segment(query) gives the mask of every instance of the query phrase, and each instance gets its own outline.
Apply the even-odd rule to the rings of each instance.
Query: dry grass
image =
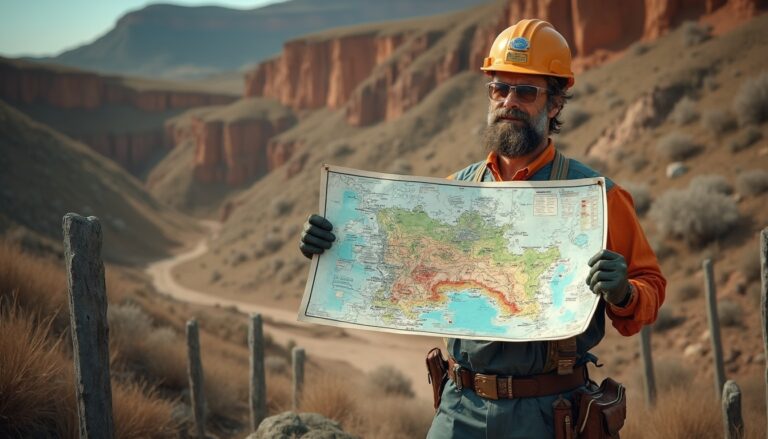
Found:
[[[48,338],[51,322],[41,322],[39,317],[34,317],[15,304],[4,301],[0,304],[0,381],[0,437],[30,437],[37,434],[61,437],[74,437],[77,430],[75,409],[74,386],[69,363],[58,347],[59,342],[53,342]]]
[[[431,404],[426,404],[422,401],[406,399],[399,397],[378,397],[374,399],[368,399],[358,407],[356,416],[344,430],[367,439],[408,439],[425,437],[430,426],[434,413]]]
[[[672,132],[659,139],[656,149],[659,154],[668,160],[677,161],[681,161],[692,157],[701,151],[701,146],[696,144],[688,134],[677,132]]]
[[[318,413],[330,419],[337,421],[344,427],[354,414],[358,403],[355,396],[357,390],[350,385],[350,381],[344,377],[325,373],[321,373],[307,380],[301,402],[301,411]]]
[[[760,124],[768,119],[768,71],[764,71],[745,82],[734,99],[733,106],[735,112],[738,116],[739,121],[742,125],[753,124]]]
[[[713,396],[711,388],[711,376],[706,381],[694,386],[679,386],[659,393],[656,408],[649,408],[638,398],[631,399],[628,404],[628,420],[621,432],[622,438],[629,439],[651,438],[662,439],[694,438],[701,439],[718,439],[723,437],[723,428],[720,402]],[[742,413],[745,425],[745,438],[766,438],[765,405],[762,381],[746,377],[740,385],[742,392]]]
[[[18,292],[16,302],[18,306],[32,315],[45,316],[55,316],[54,325],[58,330],[67,325],[67,307],[66,278],[64,274],[63,265],[58,265],[51,261],[33,256],[25,252],[19,247],[0,238],[0,298],[9,299],[14,292]]]
[[[740,193],[751,196],[759,195],[767,191],[768,191],[768,171],[760,169],[754,169],[741,173],[737,178],[737,187]]]
[[[127,383],[113,382],[112,386],[113,408],[113,415],[115,438],[126,439],[140,439],[147,438],[160,439],[177,437],[178,426],[173,419],[172,415],[175,403],[158,397],[156,390],[140,382],[131,382]]]

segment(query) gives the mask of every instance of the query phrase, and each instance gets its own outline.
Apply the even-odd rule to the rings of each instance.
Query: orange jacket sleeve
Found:
[[[636,215],[632,199],[627,191],[617,185],[607,193],[608,223],[607,249],[623,255],[626,260],[629,281],[634,289],[634,293],[629,303],[623,308],[608,304],[606,312],[615,328],[623,335],[628,336],[639,332],[643,325],[652,323],[656,320],[659,309],[664,300],[666,281],[662,274],[656,257],[647,240]]]

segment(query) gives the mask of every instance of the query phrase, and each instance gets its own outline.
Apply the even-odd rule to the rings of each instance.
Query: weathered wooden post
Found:
[[[715,367],[714,371],[716,392],[717,398],[720,399],[722,390],[725,382],[725,376],[721,341],[720,334],[720,328],[718,316],[716,292],[712,262],[709,258],[704,260],[703,264],[703,268],[705,276],[705,289],[707,301],[707,313]]]
[[[250,392],[251,430],[256,431],[260,423],[267,416],[266,401],[266,382],[264,362],[264,355],[265,351],[264,344],[262,319],[260,314],[252,314],[249,323],[248,342],[250,350]]]
[[[741,392],[739,386],[732,380],[728,380],[724,386],[722,400],[722,406],[725,435],[725,439],[742,439],[744,436],[744,425],[741,410]]]
[[[647,325],[641,329],[641,349],[644,372],[644,389],[645,399],[648,406],[652,408],[655,404],[656,398],[656,391],[655,378],[652,355],[651,340],[651,327]]]
[[[205,439],[205,406],[203,372],[201,360],[198,324],[196,320],[192,319],[187,322],[186,328],[188,351],[188,371],[190,391],[190,399],[192,407],[193,419],[197,437],[201,439]]]
[[[761,231],[760,246],[761,272],[761,311],[762,329],[764,345],[764,360],[766,364],[765,369],[766,409],[768,410],[768,226]],[[768,420],[768,416],[765,418]]]
[[[303,348],[294,347],[292,351],[293,375],[293,393],[292,406],[294,412],[298,412],[300,407],[300,402],[302,390],[303,388],[304,374],[305,352]]]
[[[114,438],[111,386],[109,367],[109,347],[107,313],[107,302],[104,269],[101,257],[102,231],[98,218],[94,217],[85,218],[72,212],[63,216],[64,252],[69,298],[71,332],[73,344],[74,367],[80,439]]]

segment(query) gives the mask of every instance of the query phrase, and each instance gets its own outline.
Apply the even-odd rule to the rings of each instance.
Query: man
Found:
[[[597,361],[588,351],[603,339],[606,313],[620,334],[627,336],[637,333],[643,325],[653,323],[664,298],[666,282],[636,217],[630,194],[606,178],[608,219],[607,247],[585,262],[591,267],[586,282],[594,293],[601,296],[597,311],[585,332],[567,342],[531,342],[517,343],[448,339],[447,348],[451,359],[450,378],[446,385],[429,433],[429,438],[537,438],[554,437],[553,404],[561,394],[566,398],[586,383],[586,363]],[[597,172],[574,160],[563,159],[548,134],[559,132],[560,123],[558,116],[567,99],[566,92],[574,83],[570,51],[565,40],[549,23],[538,20],[523,20],[504,31],[497,37],[482,68],[491,79],[488,85],[489,104],[487,129],[483,141],[490,151],[486,160],[473,164],[449,177],[458,180],[491,181],[573,179],[600,176]],[[331,223],[319,216],[312,214],[305,227],[300,248],[308,258],[330,247],[334,239]],[[491,377],[496,382],[537,383],[531,390],[514,383],[512,393],[488,395],[475,380],[478,374]]]

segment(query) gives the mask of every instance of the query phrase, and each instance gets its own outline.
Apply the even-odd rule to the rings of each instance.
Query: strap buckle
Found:
[[[487,399],[498,400],[497,375],[489,375],[477,373],[474,377],[474,388],[476,394]]]
[[[463,388],[463,384],[462,380],[461,373],[460,374],[462,368],[460,364],[456,363],[453,367],[453,376],[454,380],[453,380],[456,387],[457,391],[461,391]]]

